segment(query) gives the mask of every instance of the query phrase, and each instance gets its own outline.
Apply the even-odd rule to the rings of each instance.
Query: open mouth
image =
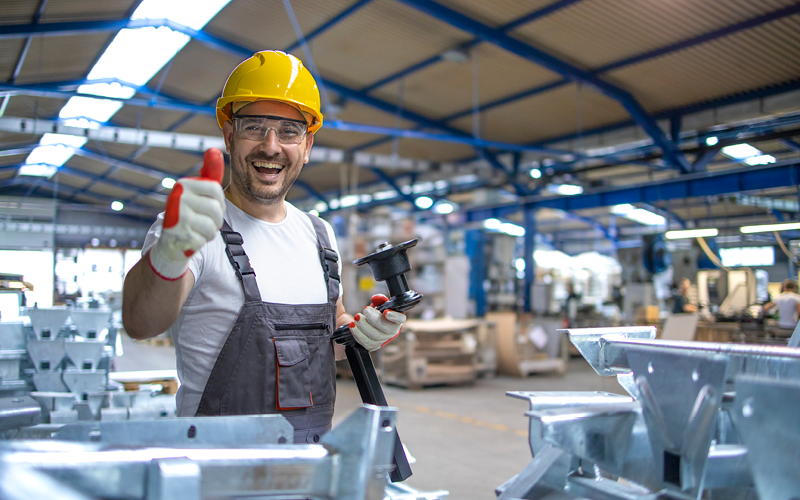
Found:
[[[283,170],[284,166],[280,164],[263,161],[254,161],[253,165],[258,172],[265,175],[277,175]]]

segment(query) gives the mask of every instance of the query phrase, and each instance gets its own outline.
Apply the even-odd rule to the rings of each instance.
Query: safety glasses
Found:
[[[281,144],[300,144],[304,138],[307,131],[307,122],[300,120],[294,120],[276,116],[265,115],[239,115],[233,117],[234,127],[238,136],[241,138],[256,141],[263,141],[267,136],[270,130],[274,130],[278,140]]]

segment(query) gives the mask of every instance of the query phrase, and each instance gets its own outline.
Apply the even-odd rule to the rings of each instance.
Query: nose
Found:
[[[281,153],[281,146],[279,141],[275,130],[271,128],[268,131],[266,136],[259,145],[259,149],[260,149],[266,154],[271,156],[277,154]]]

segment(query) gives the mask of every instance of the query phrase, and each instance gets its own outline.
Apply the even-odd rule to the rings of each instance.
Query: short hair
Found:
[[[788,291],[795,291],[798,289],[798,285],[791,279],[786,279],[783,283],[783,290]]]

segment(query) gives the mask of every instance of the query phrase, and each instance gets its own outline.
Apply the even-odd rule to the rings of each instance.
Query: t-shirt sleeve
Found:
[[[160,237],[163,225],[164,211],[158,215],[156,220],[151,226],[145,238],[142,248],[142,255],[144,256],[152,247],[158,239]],[[203,251],[198,251],[193,254],[189,261],[188,266],[195,279],[195,287],[200,279],[203,266]]]
[[[341,254],[338,249],[338,245],[334,231],[331,225],[325,220],[320,218],[322,221],[327,231],[329,240],[333,250],[337,252],[338,258],[338,263],[340,278],[342,273],[343,268]],[[343,297],[343,287],[340,280],[339,289],[339,298]]]

